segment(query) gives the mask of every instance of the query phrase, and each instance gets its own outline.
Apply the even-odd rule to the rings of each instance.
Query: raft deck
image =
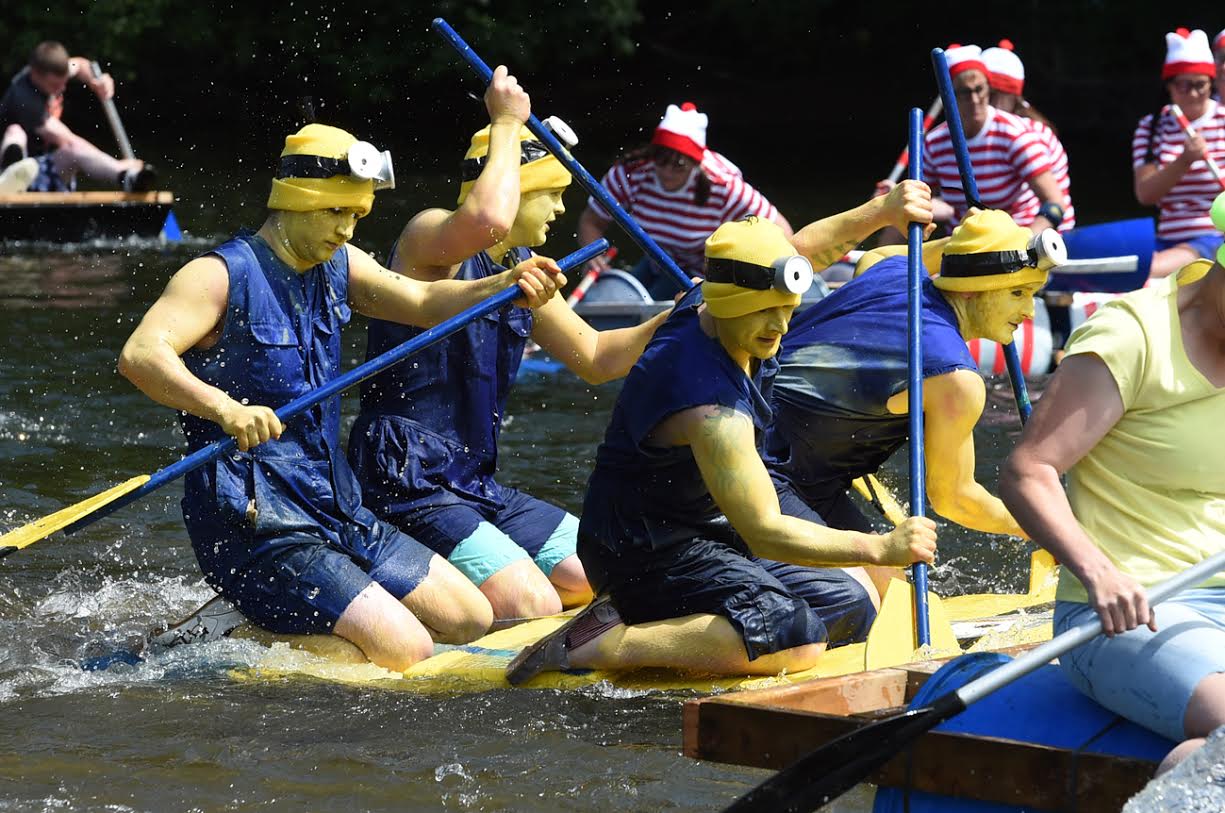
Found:
[[[121,239],[133,236],[151,238],[159,235],[174,202],[174,194],[168,191],[133,193],[106,191],[52,193],[24,192],[0,196],[0,241],[78,242],[94,239]]]
[[[683,753],[691,758],[779,770],[826,743],[878,719],[904,711],[925,681],[946,662],[938,660],[686,701],[683,710]],[[1157,762],[1034,744],[1005,738],[934,731],[926,733],[909,748],[899,753],[868,780],[879,786],[913,790],[993,803],[1024,806],[1026,810],[1073,811],[1080,813],[1115,813],[1153,777]],[[1032,647],[1033,643],[1003,651],[1013,655]]]

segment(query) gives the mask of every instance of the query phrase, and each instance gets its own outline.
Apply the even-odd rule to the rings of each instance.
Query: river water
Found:
[[[133,642],[164,619],[182,616],[208,597],[180,522],[177,482],[73,536],[55,535],[0,562],[0,811],[465,810],[711,811],[719,809],[767,775],[763,771],[691,761],[680,755],[682,695],[626,692],[603,686],[568,692],[522,690],[438,696],[290,678],[252,683],[232,680],[230,668],[258,663],[262,651],[254,642],[226,642],[175,650],[138,666],[86,674],[73,664],[115,643]],[[3,248],[0,264],[0,532],[9,530],[138,474],[151,473],[177,460],[183,445],[173,412],[151,402],[116,374],[115,361],[122,343],[175,269],[240,226],[259,226],[265,180],[221,171],[181,179],[179,221],[196,237],[181,245],[137,244]],[[591,387],[566,375],[522,379],[513,394],[503,438],[502,479],[575,510],[618,386]],[[934,585],[944,595],[985,589],[1023,591],[1028,551],[1018,540],[976,537],[946,525]],[[993,487],[996,468],[1019,428],[1005,382],[992,382],[990,405],[978,432],[980,479]],[[382,194],[375,214],[359,226],[355,244],[379,252],[389,245],[427,180],[407,178],[408,200]],[[347,333],[346,368],[363,359],[364,326],[358,317]],[[555,257],[572,249],[573,210],[557,231]],[[870,790],[858,788],[834,809],[870,810]],[[905,478],[892,468],[883,479],[904,493]],[[346,430],[357,400],[345,398]]]

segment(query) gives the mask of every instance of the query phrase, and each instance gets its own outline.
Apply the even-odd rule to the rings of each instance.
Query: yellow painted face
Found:
[[[976,293],[969,298],[966,309],[967,324],[966,329],[966,338],[982,337],[1004,344],[1012,343],[1015,329],[1026,319],[1032,318],[1034,313],[1034,296],[1042,286],[1039,282],[1022,286]]]
[[[751,312],[738,317],[715,319],[716,334],[724,347],[734,357],[743,353],[752,358],[763,359],[771,358],[778,352],[782,337],[787,333],[790,320],[795,309],[795,305],[784,305]]]
[[[564,188],[550,188],[521,193],[520,205],[510,235],[510,244],[514,246],[542,246],[546,241],[550,223],[566,212],[562,200]]]
[[[327,261],[352,238],[357,220],[362,216],[363,210],[356,208],[331,208],[301,212],[278,210],[275,232],[280,239],[285,250],[303,265],[310,267]]]

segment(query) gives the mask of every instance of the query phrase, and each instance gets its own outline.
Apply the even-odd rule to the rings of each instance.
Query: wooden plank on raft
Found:
[[[89,191],[85,192],[25,192],[0,195],[0,207],[83,206],[91,206],[101,204],[174,204],[173,192],[166,191],[134,192],[106,191]]]
[[[1116,813],[1130,797],[1141,790],[1154,773],[1157,764],[1143,760],[1074,751],[993,737],[937,732],[930,732],[918,740],[914,747],[897,755],[870,779],[874,784],[1001,804],[1024,805],[1026,809],[1086,813]],[[712,698],[687,703],[684,710],[684,754],[693,758],[778,770],[819,746],[870,722],[862,717],[827,714],[781,708],[762,708]]]

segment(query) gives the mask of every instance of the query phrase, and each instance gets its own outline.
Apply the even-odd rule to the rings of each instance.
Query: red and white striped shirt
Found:
[[[765,197],[744,180],[740,169],[720,154],[707,150],[700,166],[712,183],[710,195],[705,205],[699,207],[694,201],[696,173],[677,191],[667,191],[658,182],[652,163],[648,159],[627,164],[618,161],[600,181],[607,191],[676,262],[688,275],[704,274],[704,242],[721,224],[751,215],[767,218],[776,217],[776,209]],[[592,197],[587,203],[596,214],[606,219],[611,218]]]
[[[1211,204],[1222,189],[1204,160],[1194,163],[1159,203],[1158,237],[1163,240],[1178,241],[1216,232],[1209,215]],[[1161,117],[1156,136],[1152,136],[1153,113],[1141,119],[1133,137],[1132,148],[1133,168],[1155,163],[1159,168],[1172,162],[1182,153],[1186,136],[1173,115],[1166,111]],[[1209,99],[1207,111],[1191,125],[1206,141],[1209,154],[1220,164],[1225,161],[1225,107]]]
[[[1027,181],[1052,168],[1052,161],[1042,139],[1026,119],[988,107],[988,120],[977,135],[966,139],[981,202],[989,208],[1007,211],[1018,225],[1027,226],[1037,217],[1040,201]],[[958,223],[968,208],[962,188],[955,155],[947,123],[942,123],[926,134],[923,166],[924,178],[953,208]]]
[[[1050,126],[1038,120],[1023,118],[1025,122],[1039,137],[1050,158],[1050,170],[1062,193],[1061,204],[1064,210],[1064,217],[1059,227],[1059,231],[1065,231],[1075,227],[1075,212],[1070,192],[1070,181],[1068,156],[1061,142]]]

